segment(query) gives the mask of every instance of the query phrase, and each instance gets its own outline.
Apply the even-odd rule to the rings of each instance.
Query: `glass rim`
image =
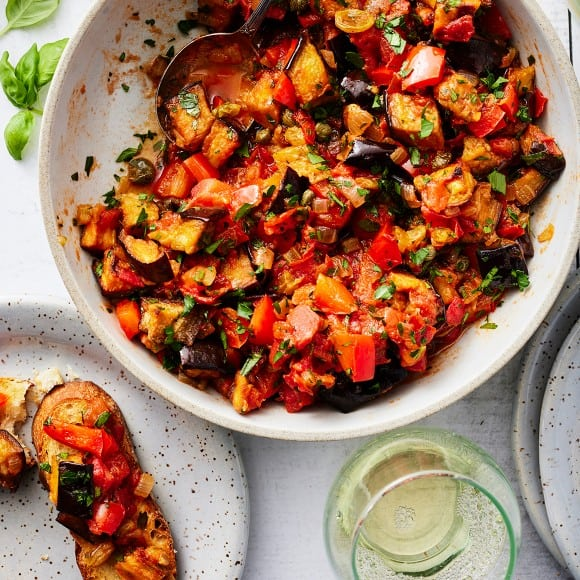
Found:
[[[446,477],[463,482],[483,493],[492,503],[499,513],[506,528],[510,547],[509,554],[509,562],[505,574],[505,580],[509,580],[513,575],[519,549],[516,531],[503,502],[484,486],[472,478],[456,471],[440,469],[417,471],[400,477],[386,484],[369,499],[360,515],[351,535],[351,548],[350,557],[351,569],[355,580],[359,580],[356,564],[356,554],[359,543],[359,539],[365,520],[376,506],[380,499],[395,489],[416,480],[425,479],[429,477]]]

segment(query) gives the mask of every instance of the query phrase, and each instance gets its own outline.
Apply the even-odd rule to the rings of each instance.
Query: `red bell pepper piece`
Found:
[[[445,64],[445,49],[434,46],[423,45],[425,46],[417,46],[412,49],[406,63],[403,64],[403,69],[411,72],[402,78],[401,85],[402,89],[406,91],[415,91],[438,84],[442,80]]]
[[[274,339],[273,330],[274,321],[277,321],[272,299],[266,295],[259,299],[255,306],[249,325],[249,343],[256,345],[271,345]]]
[[[274,99],[281,104],[293,111],[295,111],[297,106],[297,100],[295,88],[292,82],[284,72],[280,72],[272,93]]]
[[[376,357],[374,340],[372,336],[342,332],[332,334],[330,338],[334,346],[335,352],[342,369],[346,372],[353,382],[358,382],[370,380],[375,376],[375,363]]]
[[[368,71],[368,76],[376,85],[381,86],[388,86],[391,82],[397,70],[385,65],[374,68]]]
[[[539,118],[543,113],[546,105],[548,101],[548,99],[537,86],[534,88],[533,103],[533,114],[532,114],[535,119]]]
[[[311,12],[305,12],[307,13],[297,15],[299,16],[297,17],[301,27],[305,28],[309,28],[319,24],[321,22],[322,18],[320,14]]]
[[[451,326],[456,326],[461,325],[464,320],[465,314],[467,310],[466,306],[462,299],[458,296],[455,296],[447,307],[445,314],[446,322]]]
[[[89,529],[93,534],[99,535],[104,534],[111,535],[115,533],[125,518],[126,511],[122,504],[112,501],[108,501],[100,503],[96,506],[93,517],[88,523]]]
[[[198,182],[204,179],[211,178],[219,178],[219,173],[217,169],[213,167],[203,153],[198,152],[193,154],[182,162],[184,167],[193,178]]]
[[[391,224],[389,223],[381,227],[381,228],[373,240],[367,252],[373,261],[384,271],[388,271],[402,263],[402,256],[396,238],[391,232]]]
[[[498,102],[499,107],[505,112],[510,121],[515,121],[519,105],[517,90],[513,82],[509,82],[502,87],[503,97]]]
[[[194,183],[194,178],[184,165],[179,161],[173,161],[165,167],[159,178],[154,185],[154,189],[159,197],[164,198],[172,197],[182,199],[188,196]]]
[[[492,105],[488,106],[484,103],[480,120],[468,123],[468,128],[473,135],[480,138],[484,137],[501,129],[506,126],[505,117],[505,112],[496,102]]]
[[[115,305],[115,312],[121,327],[126,336],[131,340],[139,333],[139,325],[141,317],[140,307],[139,307],[138,303],[133,300],[127,299],[123,299]]]
[[[104,429],[74,424],[55,419],[52,419],[43,425],[44,432],[53,439],[59,442],[78,450],[88,452],[98,457],[104,457],[118,450],[118,445],[114,438]]]

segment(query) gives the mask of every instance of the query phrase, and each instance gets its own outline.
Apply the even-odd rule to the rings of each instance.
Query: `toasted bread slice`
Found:
[[[50,498],[59,510],[58,521],[70,529],[74,539],[77,563],[84,579],[105,580],[131,579],[148,580],[174,579],[176,575],[176,561],[173,541],[169,526],[154,499],[140,484],[148,477],[141,470],[122,412],[112,397],[94,383],[86,381],[75,381],[55,386],[41,401],[33,421],[32,436],[40,468],[40,479],[49,492]],[[83,497],[81,509],[89,512],[82,515],[75,509],[65,509],[63,475],[76,466],[80,470],[87,469],[88,487],[94,493],[80,493],[78,489],[71,495],[77,499]],[[76,426],[85,429],[85,433],[102,435],[106,441],[115,440],[100,451],[94,451],[85,443],[79,442]],[[104,528],[99,515],[104,512],[113,511],[113,507],[122,510],[119,520],[111,529]],[[119,474],[112,485],[103,477],[104,472]]]

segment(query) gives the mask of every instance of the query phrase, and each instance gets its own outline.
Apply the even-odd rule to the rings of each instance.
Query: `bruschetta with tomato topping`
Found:
[[[33,420],[32,437],[38,459],[40,479],[49,492],[50,499],[58,511],[57,521],[69,529],[74,539],[77,563],[84,579],[172,579],[176,577],[176,560],[173,541],[168,523],[151,494],[153,477],[141,469],[126,423],[119,407],[110,395],[90,381],[74,381],[55,386],[42,400]]]

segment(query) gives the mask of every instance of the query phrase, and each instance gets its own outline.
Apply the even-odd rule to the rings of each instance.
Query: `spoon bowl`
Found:
[[[157,90],[156,107],[159,124],[169,140],[175,143],[175,137],[171,121],[163,104],[168,99],[178,96],[183,89],[196,83],[202,83],[209,99],[218,95],[225,100],[234,101],[239,94],[243,80],[253,72],[258,55],[254,40],[255,34],[259,29],[273,0],[262,0],[241,29],[231,33],[214,33],[196,38],[177,53],[167,67],[160,80]]]

